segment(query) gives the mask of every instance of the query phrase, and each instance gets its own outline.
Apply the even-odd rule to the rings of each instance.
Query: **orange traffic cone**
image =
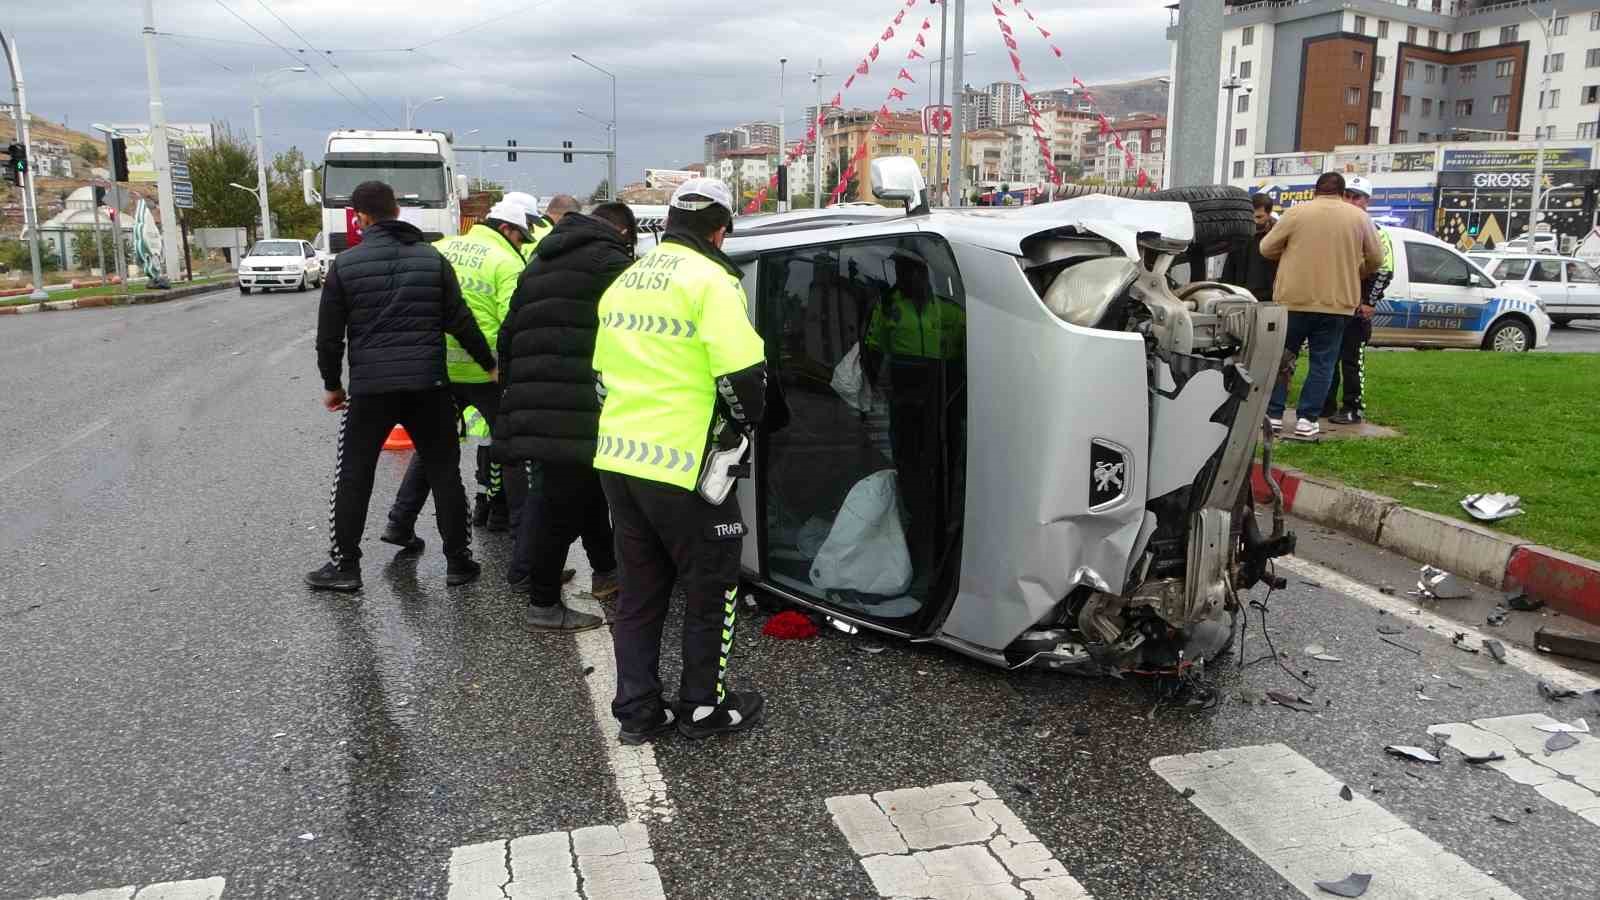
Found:
[[[389,451],[414,450],[414,445],[408,434],[402,426],[396,425],[383,445],[383,449]]]

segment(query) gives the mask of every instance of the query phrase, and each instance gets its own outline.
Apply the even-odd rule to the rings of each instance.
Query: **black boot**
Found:
[[[480,492],[475,497],[472,522],[475,527],[483,527],[487,524],[489,517],[489,503],[487,495]]]
[[[468,584],[478,579],[481,574],[481,565],[473,559],[469,551],[458,556],[450,557],[447,561],[447,585],[452,587]]]
[[[632,746],[643,744],[673,729],[676,723],[676,717],[672,709],[656,709],[654,714],[637,721],[622,723],[619,732],[619,743]]]
[[[715,735],[743,731],[761,724],[765,721],[764,696],[755,691],[735,692],[729,691],[722,702],[715,707],[685,708],[681,713],[678,724],[679,732],[689,739],[701,739]],[[710,710],[706,715],[695,716],[705,710]]]
[[[489,532],[506,532],[510,530],[510,518],[508,505],[504,499],[504,493],[489,501],[486,525]]]
[[[362,582],[359,565],[351,562],[341,566],[330,561],[320,568],[305,575],[304,582],[314,590],[328,590],[344,592],[353,592],[361,590]]]
[[[403,527],[390,521],[380,536],[379,541],[398,546],[401,554],[413,554],[420,553],[425,547],[425,541],[417,536],[412,528]]]

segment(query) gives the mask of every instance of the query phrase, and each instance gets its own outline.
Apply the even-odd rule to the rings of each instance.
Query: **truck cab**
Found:
[[[416,130],[336,130],[327,137],[320,183],[316,172],[308,168],[302,175],[305,202],[322,208],[322,230],[327,237],[327,252],[336,255],[353,243],[349,233],[355,218],[350,208],[350,195],[359,183],[379,179],[393,187],[400,210],[400,219],[417,227],[429,242],[460,233],[461,199],[466,193],[466,178],[457,174],[451,136],[445,132]]]

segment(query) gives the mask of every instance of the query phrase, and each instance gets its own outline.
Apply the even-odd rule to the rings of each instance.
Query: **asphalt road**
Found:
[[[354,597],[311,594],[299,578],[323,559],[336,418],[321,410],[311,337],[315,295],[228,293],[159,305],[0,319],[0,479],[0,897],[32,898],[130,886],[110,896],[266,898],[514,897],[829,898],[900,896],[1219,898],[1316,896],[1309,881],[1372,872],[1371,897],[1592,897],[1600,830],[1600,742],[1517,761],[1546,780],[1471,765],[1428,735],[1429,726],[1535,713],[1600,720],[1595,697],[1547,701],[1531,672],[1452,647],[1448,624],[1378,591],[1358,547],[1340,551],[1356,582],[1303,561],[1287,563],[1288,590],[1252,593],[1285,666],[1275,665],[1254,609],[1243,656],[1203,674],[1219,702],[1190,707],[1150,683],[1000,672],[941,650],[826,630],[814,641],[763,638],[759,612],[739,618],[732,681],[768,691],[771,721],[751,734],[696,744],[670,738],[646,752],[620,751],[611,739],[606,632],[575,638],[529,637],[515,626],[519,600],[503,585],[505,538],[478,535],[488,578],[449,590],[435,540],[420,560],[396,561],[373,539],[405,459],[387,454],[369,520],[364,592]],[[943,794],[832,802],[836,813],[867,804],[872,822],[836,825],[829,799],[953,783]],[[960,862],[992,853],[1009,864],[981,890],[959,887]],[[1384,754],[1390,743],[1436,749],[1445,762],[1427,766]],[[1305,696],[1307,712],[1257,702],[1267,690]],[[1007,839],[1021,845],[1036,865],[1010,860]],[[1557,673],[1575,688],[1598,686],[1582,673]],[[1222,750],[1210,763],[1171,759]],[[1310,659],[1312,643],[1339,661]]]
[[[1552,328],[1548,352],[1600,352],[1600,321],[1583,320],[1571,323],[1567,328]]]

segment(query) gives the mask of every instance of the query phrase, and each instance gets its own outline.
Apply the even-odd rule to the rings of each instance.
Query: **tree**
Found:
[[[91,141],[85,140],[78,145],[76,152],[78,156],[82,158],[91,165],[97,165],[101,163],[104,158],[102,149],[99,145]]]
[[[70,241],[70,256],[76,261],[74,267],[82,269],[99,266],[103,258],[106,272],[113,270],[115,265],[115,249],[112,240],[112,231],[104,228],[98,230],[88,227],[77,227],[72,230]]]
[[[307,205],[304,201],[301,172],[307,167],[307,160],[296,146],[275,156],[268,170],[268,190],[270,211],[274,221],[274,237],[296,238],[312,241],[321,228],[321,211],[319,207]],[[320,166],[313,168],[320,175]]]
[[[22,273],[26,275],[31,273],[31,256],[28,242],[17,240],[0,241],[0,262],[14,272]],[[40,240],[41,270],[47,272],[57,271],[61,268],[59,259],[50,241]]]
[[[252,195],[229,185],[235,183],[252,187],[256,181],[256,159],[253,147],[241,136],[235,136],[225,123],[219,123],[215,130],[217,136],[213,145],[189,149],[189,165],[194,195],[194,207],[189,213],[189,225],[194,228],[217,227],[256,227],[259,219],[259,203]]]

